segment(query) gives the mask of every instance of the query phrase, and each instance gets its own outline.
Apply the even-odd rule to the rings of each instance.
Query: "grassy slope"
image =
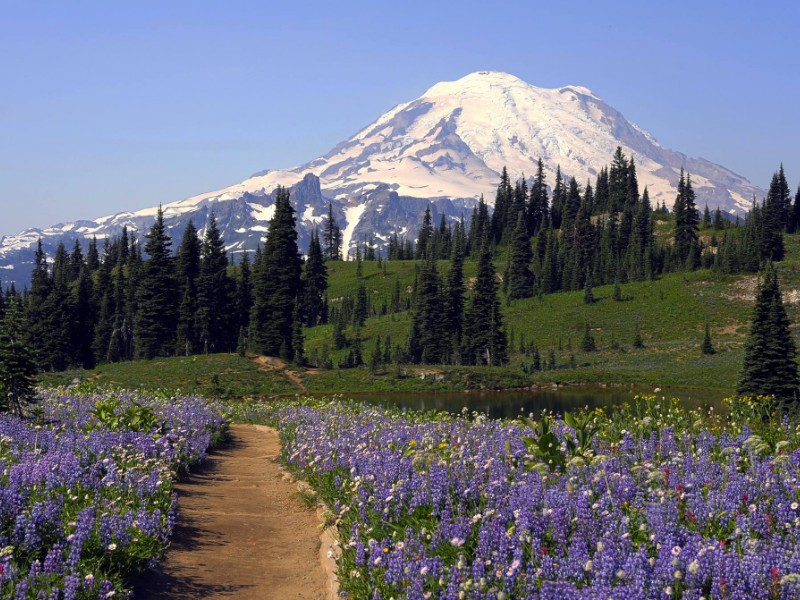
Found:
[[[583,304],[583,292],[562,293],[515,302],[506,307],[506,325],[518,345],[521,337],[537,344],[544,358],[552,348],[561,368],[525,377],[519,368],[523,358],[515,356],[510,367],[502,369],[443,367],[428,369],[444,374],[444,380],[420,379],[422,368],[404,368],[404,377],[397,379],[393,366],[374,376],[364,369],[305,372],[298,370],[308,392],[321,393],[390,390],[414,391],[474,388],[520,387],[534,383],[633,383],[655,386],[677,385],[733,390],[741,363],[744,338],[748,330],[756,275],[718,276],[705,270],[692,273],[667,275],[654,282],[636,282],[623,285],[624,302],[611,300],[612,286],[595,288],[596,304]],[[262,370],[250,360],[233,355],[215,355],[104,365],[93,371],[43,375],[43,382],[66,383],[77,375],[123,387],[166,388],[237,396],[258,396],[302,391],[280,372]],[[414,281],[414,262],[386,262],[386,273],[374,263],[364,263],[364,275],[373,304],[380,306],[384,299],[389,300],[398,277],[405,295]],[[786,236],[787,259],[778,265],[787,308],[793,323],[800,317],[800,236]],[[408,313],[370,318],[362,331],[364,358],[369,358],[377,336],[391,336],[393,343],[405,344],[409,325]],[[356,285],[355,263],[329,263],[331,301],[354,292]],[[306,329],[306,348],[309,353],[331,343],[332,325]],[[579,350],[583,329],[588,321],[600,350],[585,354]],[[705,322],[709,322],[717,354],[703,357],[699,350]],[[637,326],[642,334],[646,347],[638,350],[631,347]],[[468,262],[465,268],[467,280],[474,275],[475,264]],[[612,337],[622,346],[620,350],[610,349]],[[345,351],[331,352],[335,362],[341,359]],[[573,354],[578,368],[566,368]],[[447,262],[440,262],[440,273],[447,273]],[[212,382],[213,373],[218,373],[219,384]]]

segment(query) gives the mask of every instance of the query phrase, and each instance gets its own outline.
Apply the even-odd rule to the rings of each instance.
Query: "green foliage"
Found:
[[[796,347],[790,331],[790,324],[782,299],[776,271],[771,265],[765,273],[764,278],[758,288],[750,331],[745,344],[743,365],[737,388],[738,395],[772,395],[780,399],[796,399],[798,391],[798,379],[796,357]]]
[[[85,432],[102,426],[112,431],[149,432],[161,434],[165,433],[165,424],[160,420],[151,406],[145,406],[135,401],[130,401],[124,409],[120,400],[110,395],[99,399],[90,413],[96,421],[84,428]]]
[[[5,313],[0,323],[0,412],[13,412],[19,415],[23,415],[25,411],[37,402],[37,396],[35,390],[35,381],[36,367],[32,353],[22,338],[22,329],[23,325],[20,307],[16,299],[5,309]]]

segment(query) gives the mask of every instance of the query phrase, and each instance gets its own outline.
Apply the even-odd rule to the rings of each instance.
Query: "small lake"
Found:
[[[630,403],[636,394],[653,394],[659,399],[679,398],[688,408],[706,408],[712,406],[717,410],[721,407],[721,400],[726,396],[725,392],[716,390],[680,388],[663,389],[656,394],[651,388],[576,386],[554,389],[546,389],[531,391],[455,392],[419,393],[404,392],[364,393],[348,394],[351,398],[372,404],[398,407],[407,409],[444,411],[457,414],[465,408],[470,412],[476,411],[487,415],[492,418],[514,418],[532,413],[537,416],[543,409],[555,412],[574,411],[583,407],[598,408],[613,412],[614,407],[626,402]]]

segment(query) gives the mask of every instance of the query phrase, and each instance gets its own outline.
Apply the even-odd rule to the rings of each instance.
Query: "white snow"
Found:
[[[319,215],[317,216],[314,215],[314,208],[311,206],[307,206],[303,214],[302,219],[307,222],[316,223],[321,223],[324,219],[324,217]]]
[[[346,258],[348,255],[354,230],[358,223],[366,208],[366,204],[357,204],[345,208],[346,227],[342,232],[342,253]]]
[[[255,220],[262,221],[270,221],[274,215],[275,209],[275,205],[265,206],[259,204],[247,203],[251,210],[251,214]]]

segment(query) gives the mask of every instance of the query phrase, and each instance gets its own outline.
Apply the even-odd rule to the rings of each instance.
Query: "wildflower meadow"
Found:
[[[271,422],[280,429],[284,462],[298,475],[310,483],[328,507],[339,532],[338,574],[343,595],[350,598],[545,599],[760,599],[800,597],[800,426],[791,412],[776,410],[765,399],[729,402],[724,414],[683,408],[676,402],[647,396],[615,410],[613,416],[597,411],[556,418],[546,414],[537,419],[491,420],[481,416],[404,412],[335,401],[288,402],[252,408],[241,418]]]
[[[208,447],[224,433],[225,422],[219,411],[198,397],[158,398],[131,393],[68,395],[57,392],[44,392],[41,404],[43,412],[36,420],[24,420],[8,415],[0,415],[0,597],[17,599],[34,598],[70,599],[124,597],[129,594],[127,581],[130,576],[152,565],[162,554],[172,531],[176,508],[173,484],[178,472],[203,458]]]

